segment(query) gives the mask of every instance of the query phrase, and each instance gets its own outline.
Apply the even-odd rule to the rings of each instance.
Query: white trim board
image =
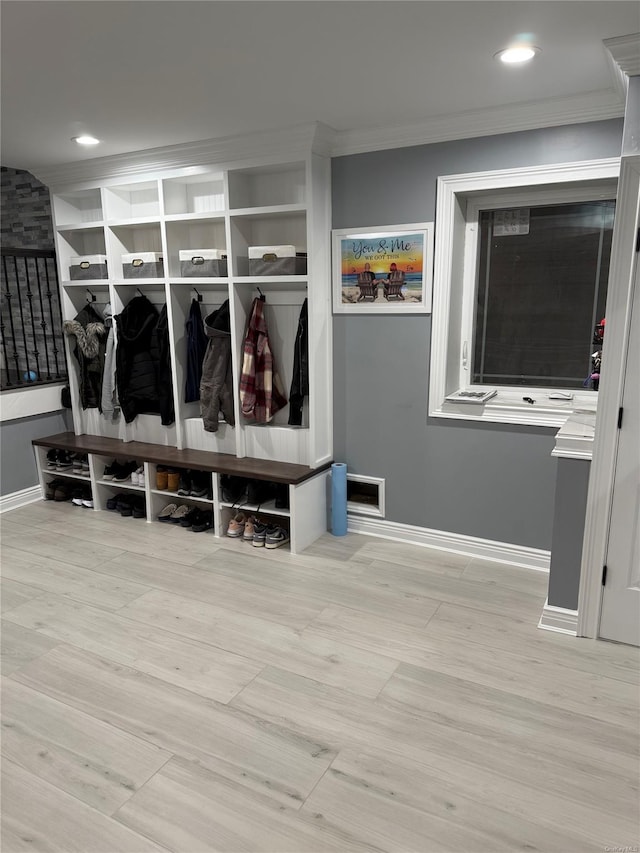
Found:
[[[543,550],[432,529],[394,522],[375,519],[367,519],[348,514],[348,531],[420,545],[475,558],[490,560],[548,573],[550,565],[550,551]]]
[[[39,484],[22,490],[5,495],[0,497],[0,514],[22,507],[42,499],[42,490]]]
[[[539,621],[538,628],[555,632],[577,636],[578,611],[549,605],[547,598]]]
[[[62,410],[61,397],[61,391],[66,382],[30,387],[23,387],[16,389],[4,391],[0,399],[0,422],[7,422],[18,419],[56,412]]]

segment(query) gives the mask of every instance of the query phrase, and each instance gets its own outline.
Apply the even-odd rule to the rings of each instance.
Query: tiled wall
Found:
[[[2,166],[1,172],[1,229],[0,234],[3,248],[15,248],[54,249],[54,242],[49,189],[28,172]]]

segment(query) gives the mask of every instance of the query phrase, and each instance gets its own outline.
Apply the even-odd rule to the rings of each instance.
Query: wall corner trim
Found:
[[[547,598],[539,621],[538,628],[550,631],[577,636],[578,616],[578,611],[549,605]]]
[[[549,572],[550,562],[550,551],[538,549],[437,530],[377,519],[369,519],[348,515],[348,531],[420,545],[475,558],[491,560],[538,571]]]
[[[42,499],[42,490],[39,484],[19,491],[0,496],[0,514],[22,507]]]

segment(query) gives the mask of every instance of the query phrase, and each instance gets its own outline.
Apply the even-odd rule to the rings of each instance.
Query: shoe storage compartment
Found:
[[[47,483],[56,476],[92,486],[95,510],[107,510],[107,501],[119,494],[145,499],[147,521],[159,524],[157,517],[167,504],[188,505],[212,513],[213,527],[202,532],[210,532],[219,537],[226,536],[229,520],[239,508],[233,500],[224,499],[222,493],[222,476],[235,476],[258,482],[273,482],[280,489],[279,504],[285,503],[288,495],[289,507],[276,506],[276,494],[259,504],[244,500],[240,510],[247,515],[257,515],[263,520],[289,530],[290,544],[286,546],[294,553],[299,553],[327,530],[327,493],[330,462],[319,470],[304,466],[211,452],[183,450],[156,444],[123,441],[89,435],[77,436],[71,432],[33,440],[43,497]],[[211,497],[181,496],[176,491],[157,488],[158,467],[202,472],[202,479],[207,476]],[[90,477],[46,469],[47,453],[51,449],[88,454]],[[130,476],[123,480],[105,480],[103,470],[114,462],[134,461],[144,468],[144,486],[131,483]]]

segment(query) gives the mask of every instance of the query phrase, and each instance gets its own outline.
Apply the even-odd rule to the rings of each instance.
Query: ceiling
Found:
[[[2,0],[2,165],[32,169],[179,143],[320,122],[336,130],[336,153],[612,117],[623,114],[623,93],[603,40],[640,31],[640,5],[636,2],[524,2],[361,0],[297,0],[290,2],[131,0],[70,0]],[[527,66],[506,67],[492,57],[520,35],[543,49]],[[85,151],[69,140],[86,131],[98,137],[103,144]]]

